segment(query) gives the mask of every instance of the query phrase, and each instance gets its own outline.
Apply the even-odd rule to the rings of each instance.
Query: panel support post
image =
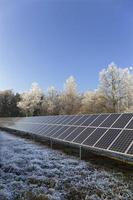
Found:
[[[82,150],[80,145],[79,150],[79,156],[81,160],[82,157]]]
[[[52,150],[52,139],[50,139],[50,146]]]

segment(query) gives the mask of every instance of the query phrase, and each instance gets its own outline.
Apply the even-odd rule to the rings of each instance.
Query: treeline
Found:
[[[67,79],[64,85],[64,89],[61,91],[57,91],[54,87],[50,87],[45,94],[39,87],[37,83],[33,83],[29,91],[21,94],[17,93],[15,94],[12,90],[0,91],[0,117],[28,116],[43,115],[49,115],[70,114],[104,113],[130,112],[132,112],[133,108],[133,76],[131,73],[132,67],[128,68],[123,68],[125,69],[120,68],[113,63],[111,63],[107,68],[102,70],[99,75],[99,84],[98,88],[94,91],[88,91],[84,93],[79,93],[75,79],[72,76]]]

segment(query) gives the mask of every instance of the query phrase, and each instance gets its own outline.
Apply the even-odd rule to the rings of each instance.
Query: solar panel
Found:
[[[108,131],[104,134],[106,135],[103,135],[103,136],[94,146],[105,149],[108,148],[108,147],[118,135],[121,131],[122,130],[116,129],[111,129],[107,130]]]
[[[56,138],[60,135],[66,130],[68,129],[68,126],[61,126],[63,127],[59,127],[61,128],[59,129],[55,132],[54,133],[52,136],[52,137]]]
[[[54,119],[55,118],[51,117],[53,118],[47,117],[46,121],[45,119],[43,123],[49,124],[53,123]]]
[[[91,146],[93,146],[96,142],[107,130],[108,129],[98,128],[87,138],[86,138],[84,142],[83,143],[83,144]]]
[[[62,124],[66,124],[65,125],[69,123],[70,121],[71,123],[71,120],[75,118],[75,116],[72,116],[68,117],[64,122],[63,120]]]
[[[129,129],[133,129],[133,119],[132,119],[129,124],[127,124],[126,128]]]
[[[37,124],[32,124],[32,125],[27,127],[29,131],[33,132],[38,126]]]
[[[74,125],[79,125],[83,124],[84,121],[90,117],[87,115],[84,116],[82,116],[79,120],[74,123]]]
[[[45,127],[41,130],[41,134],[45,135],[46,133],[54,127],[56,126],[50,125],[46,125],[48,126],[43,126]]]
[[[76,139],[75,137],[74,142],[76,143],[80,143],[81,144],[92,132],[96,129],[94,128],[87,128],[82,132],[81,133]]]
[[[47,125],[39,124],[34,124],[32,130],[34,132],[39,132],[40,129],[44,126],[45,126]]]
[[[100,115],[90,115],[92,116],[88,117],[88,119],[81,124],[84,126],[89,126],[95,119],[96,121],[96,118]]]
[[[18,128],[22,128],[22,129],[26,127],[26,124],[23,124],[19,123],[14,125],[13,126],[11,125],[13,124],[9,124],[6,126],[11,126],[14,128],[15,128],[16,125]]]
[[[109,127],[118,119],[121,114],[111,114],[107,119],[100,124],[100,127]]]
[[[57,138],[62,139],[63,139],[69,135],[70,133],[76,129],[76,127],[72,126],[68,126],[68,128]]]
[[[54,116],[56,117],[51,120],[49,120],[45,123],[50,124],[55,124],[60,120],[64,120],[62,119],[66,116]]]
[[[44,125],[36,125],[33,130],[33,133],[38,133],[38,135],[40,131],[44,126]],[[45,126],[46,127],[46,124]]]
[[[42,134],[44,135],[46,133],[47,127],[49,130],[49,126],[48,125],[45,125],[41,126],[39,130],[37,130],[39,131],[35,133]]]
[[[66,120],[68,119],[68,116],[62,116],[57,122],[56,120],[56,124],[61,124]]]
[[[99,115],[99,116],[95,121],[91,123],[91,126],[96,126],[96,127],[100,125],[104,120],[108,118],[109,115],[105,114],[101,115]]]
[[[43,122],[47,120],[46,119],[44,120],[43,116],[41,116],[40,121],[40,123],[45,123]]]
[[[132,140],[133,142],[133,131],[131,130],[123,130],[121,134],[120,135],[116,140],[111,146],[109,149],[115,151],[123,152],[124,153],[130,144]]]
[[[85,128],[83,127],[78,127],[66,137],[65,140],[70,141],[74,140],[74,138],[80,134]]]
[[[75,124],[81,117],[82,119],[82,115],[77,115],[79,116],[74,116],[76,117],[72,119],[68,124],[71,125]]]
[[[133,116],[133,114],[129,113],[130,114],[125,113],[127,114],[122,114],[118,120],[114,123],[112,127],[117,128],[124,128],[129,121]]]
[[[66,115],[48,116],[28,117],[6,118],[0,118],[0,127],[6,127],[8,128],[31,133],[32,134],[41,135],[41,137],[47,137],[47,139],[58,140],[65,142],[68,142],[72,144],[77,144],[78,146],[89,147],[107,152],[111,152],[128,156],[133,156],[133,113],[125,113],[123,114],[105,114],[83,115]]]
[[[45,135],[50,136],[51,136],[56,132],[63,126],[59,125],[55,125],[57,126],[54,125],[52,129],[46,132],[48,133]]]
[[[42,117],[35,117],[34,120],[35,123],[42,123]],[[32,120],[31,118],[31,122],[34,122]]]

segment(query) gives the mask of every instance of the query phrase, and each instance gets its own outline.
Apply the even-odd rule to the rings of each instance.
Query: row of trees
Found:
[[[88,91],[84,93],[79,93],[77,87],[76,81],[75,81],[74,77],[70,76],[65,82],[63,91],[57,91],[54,87],[50,87],[46,94],[42,91],[37,83],[33,83],[30,90],[22,94],[15,94],[10,90],[0,92],[0,116],[21,116],[44,115],[55,115],[62,114],[97,113],[108,113],[114,112],[112,113],[121,112],[131,112],[133,109],[133,76],[131,73],[131,68],[126,68],[124,69],[120,68],[113,63],[111,63],[107,68],[102,70],[99,75],[99,84],[98,88],[94,91]]]

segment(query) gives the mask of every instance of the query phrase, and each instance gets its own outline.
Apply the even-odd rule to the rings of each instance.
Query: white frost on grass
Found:
[[[7,134],[8,133],[0,132],[0,143],[1,147],[0,152],[1,157],[0,164],[0,175],[1,179],[0,186],[0,200],[15,200],[19,199],[24,200],[87,200],[131,200],[133,195],[133,190],[128,186],[128,182],[125,182],[121,173],[116,176],[115,172],[110,172],[88,162],[82,161],[75,157],[66,155],[61,152],[56,150],[52,150],[44,146],[33,143],[35,142],[30,141]]]

